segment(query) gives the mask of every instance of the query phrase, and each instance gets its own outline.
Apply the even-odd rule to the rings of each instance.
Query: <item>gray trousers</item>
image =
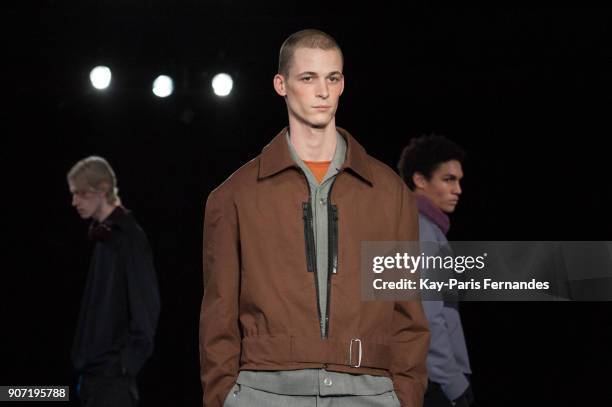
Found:
[[[229,393],[224,403],[224,407],[400,407],[400,403],[394,391],[391,391],[376,395],[365,395],[361,396],[347,395],[335,395],[331,396],[309,395],[302,396],[294,395],[284,395],[258,390],[242,384],[235,384]]]

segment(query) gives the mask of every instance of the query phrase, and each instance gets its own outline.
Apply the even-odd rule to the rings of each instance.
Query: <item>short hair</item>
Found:
[[[116,176],[111,166],[104,158],[97,156],[90,156],[79,161],[71,168],[67,175],[68,182],[72,182],[78,187],[82,188],[84,187],[99,190],[101,184],[106,183],[110,186],[106,193],[107,203],[113,204],[119,201]]]
[[[462,163],[465,157],[465,151],[455,143],[442,135],[431,134],[433,135],[425,135],[412,139],[408,145],[402,151],[397,167],[400,175],[412,191],[416,188],[413,179],[414,173],[421,173],[425,178],[429,180],[435,171],[441,164],[451,160],[456,160]]]
[[[306,29],[297,32],[289,36],[283,43],[280,49],[279,56],[278,73],[286,77],[288,76],[295,51],[299,48],[306,48],[327,50],[336,49],[340,54],[342,62],[344,64],[344,59],[342,51],[336,40],[328,34],[319,30],[313,29]]]

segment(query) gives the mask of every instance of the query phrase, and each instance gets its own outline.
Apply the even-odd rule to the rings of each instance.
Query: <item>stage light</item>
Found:
[[[153,83],[153,88],[152,90],[155,95],[161,98],[164,98],[171,95],[173,93],[174,87],[173,80],[169,76],[163,75],[159,75]]]
[[[233,86],[233,81],[230,75],[224,73],[220,73],[215,76],[212,81],[212,85],[214,93],[218,96],[224,97],[230,94],[232,90]]]
[[[111,71],[108,67],[104,66],[97,66],[91,70],[90,75],[90,80],[93,87],[99,90],[103,90],[107,88],[110,84],[112,75]]]

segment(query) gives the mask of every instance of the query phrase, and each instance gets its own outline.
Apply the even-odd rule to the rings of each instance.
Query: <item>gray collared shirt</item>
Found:
[[[345,160],[347,145],[343,137],[337,133],[337,140],[335,152],[333,158],[325,175],[320,184],[309,168],[299,157],[292,144],[289,137],[289,131],[286,134],[287,141],[292,158],[305,174],[310,188],[310,193],[313,216],[313,223],[315,242],[316,263],[318,280],[319,293],[319,304],[321,312],[321,318],[320,322],[322,335],[325,336],[324,327],[327,325],[324,320],[328,304],[327,303],[328,251],[328,215],[327,200],[335,177],[340,171],[341,167]]]

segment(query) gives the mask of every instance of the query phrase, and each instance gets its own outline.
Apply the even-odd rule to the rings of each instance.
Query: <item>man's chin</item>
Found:
[[[443,208],[443,211],[449,214],[453,213],[455,211],[456,207],[456,205],[450,205],[445,208]]]
[[[313,123],[315,124],[311,124],[311,128],[316,129],[325,129],[327,127],[328,123],[323,124]]]
[[[318,129],[324,129],[328,127],[331,122],[331,118],[330,120],[324,120],[312,122],[310,124],[311,128]]]

